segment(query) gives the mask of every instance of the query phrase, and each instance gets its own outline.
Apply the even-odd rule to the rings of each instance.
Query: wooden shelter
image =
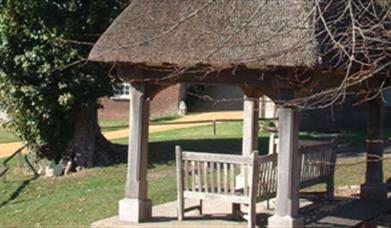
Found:
[[[346,72],[343,68],[332,68],[333,61],[326,59],[330,41],[318,35],[319,24],[313,21],[313,1],[225,1],[221,0],[199,1],[171,0],[134,0],[104,33],[91,51],[89,59],[92,61],[115,65],[119,76],[131,84],[129,151],[125,198],[119,202],[119,219],[136,222],[148,221],[151,217],[152,202],[147,198],[147,170],[149,103],[159,91],[177,83],[218,84],[234,85],[240,87],[245,94],[243,140],[243,155],[249,155],[257,147],[258,117],[258,100],[261,95],[266,95],[280,104],[279,111],[280,140],[278,162],[278,185],[275,215],[269,219],[269,226],[303,226],[303,220],[299,213],[299,190],[298,141],[299,124],[298,119],[299,109],[288,101],[307,96],[337,85],[343,80]],[[383,108],[381,99],[375,99],[369,102],[368,133],[368,154],[374,154],[381,157],[383,153]],[[381,201],[387,197],[383,181],[382,161],[367,164],[366,181],[362,188],[362,198]],[[385,79],[383,74],[365,83],[366,88],[376,88]],[[360,83],[355,89],[362,88]]]

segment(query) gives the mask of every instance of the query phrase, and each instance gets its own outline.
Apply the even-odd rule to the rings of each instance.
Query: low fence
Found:
[[[228,122],[243,122],[243,119],[213,119],[211,120],[207,120],[189,121],[185,121],[165,122],[157,122],[159,123],[154,122],[150,122],[150,126],[156,126],[173,125],[177,125],[196,124],[210,124],[212,125],[212,129],[213,135],[217,135],[217,123]],[[257,120],[262,121],[275,121],[279,119],[277,118],[260,118]]]

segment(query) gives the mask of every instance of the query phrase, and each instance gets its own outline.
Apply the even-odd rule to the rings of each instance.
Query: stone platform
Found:
[[[306,226],[311,227],[351,227],[359,225],[364,222],[372,219],[391,209],[391,201],[387,201],[382,204],[367,203],[356,199],[346,198],[337,198],[333,201],[318,200],[318,197],[313,197],[309,194],[305,199],[301,199],[301,205],[300,214],[304,216]],[[205,201],[204,204],[204,215],[200,216],[197,211],[187,212],[184,221],[177,221],[176,214],[176,202],[171,202],[153,207],[153,217],[152,221],[140,224],[120,221],[117,216],[92,223],[92,227],[96,228],[105,227],[247,227],[247,223],[238,219],[230,214],[231,209],[231,205],[218,202]],[[257,206],[257,226],[262,227],[267,226],[267,218],[273,214],[273,211],[265,209],[265,203],[259,203]],[[186,207],[196,205],[196,201],[186,201]]]
[[[152,221],[144,223],[133,223],[120,221],[117,216],[98,221],[92,224],[92,227],[96,228],[101,227],[247,227],[247,221],[242,221],[230,214],[231,209],[231,205],[227,203],[208,201],[204,201],[203,210],[204,215],[199,215],[197,211],[191,211],[185,214],[185,219],[182,221],[177,221],[176,208],[176,202],[170,202],[165,204],[154,206],[152,211],[153,217]],[[271,211],[267,211],[270,213],[264,214],[260,214],[257,216],[258,222],[265,224],[267,217],[271,215]],[[257,205],[257,211],[261,212],[265,212],[264,202]],[[197,205],[197,202],[193,200],[186,200],[186,207]],[[243,208],[244,212],[247,208]]]

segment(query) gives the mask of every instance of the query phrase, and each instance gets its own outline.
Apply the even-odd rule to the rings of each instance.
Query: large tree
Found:
[[[0,107],[9,115],[10,119],[8,126],[18,136],[27,143],[31,150],[35,151],[40,156],[57,162],[64,161],[72,161],[74,167],[88,168],[98,165],[110,164],[115,156],[113,147],[101,134],[97,121],[97,98],[110,94],[112,89],[112,82],[108,76],[107,69],[92,64],[85,61],[92,46],[101,34],[130,0],[36,0],[32,1],[20,0],[0,0]]]

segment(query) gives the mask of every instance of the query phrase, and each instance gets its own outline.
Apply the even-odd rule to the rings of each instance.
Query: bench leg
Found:
[[[232,214],[236,216],[241,209],[241,205],[236,203],[233,203],[232,206]]]
[[[203,215],[203,200],[199,200],[199,214],[202,215]]]
[[[184,218],[184,200],[183,195],[181,196],[179,196],[177,200],[178,205],[177,206],[177,215],[178,221],[182,221]]]
[[[254,228],[256,224],[256,205],[254,204],[250,204],[248,210],[248,228]]]
[[[265,208],[268,210],[270,210],[271,206],[270,208],[270,201],[268,198],[265,202]]]
[[[334,180],[333,178],[331,179],[326,183],[327,199],[332,200],[334,199]]]

